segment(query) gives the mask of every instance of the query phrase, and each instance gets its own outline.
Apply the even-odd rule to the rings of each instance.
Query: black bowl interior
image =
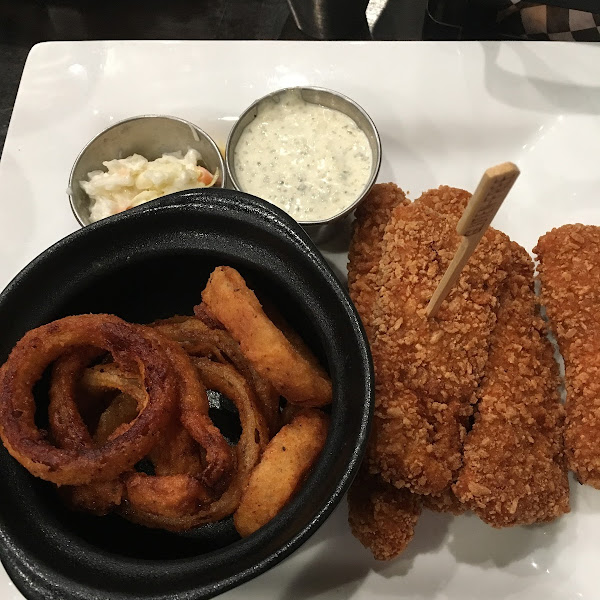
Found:
[[[18,339],[29,329],[63,316],[91,312],[110,312],[132,322],[147,322],[177,314],[190,314],[212,269],[223,263],[237,268],[259,295],[271,300],[327,366],[334,382],[331,429],[323,455],[295,500],[271,523],[249,538],[241,541],[229,519],[179,535],[137,526],[116,516],[96,517],[74,513],[62,507],[54,487],[32,477],[1,448],[0,557],[14,581],[27,598],[61,599],[206,598],[255,576],[286,556],[316,529],[342,496],[356,470],[364,448],[373,392],[369,353],[360,322],[344,290],[303,231],[281,211],[247,195],[226,190],[182,192],[81,230],[54,245],[23,270],[0,296],[0,319],[3,323],[0,356],[2,362]],[[222,426],[231,433],[235,419],[221,411]]]

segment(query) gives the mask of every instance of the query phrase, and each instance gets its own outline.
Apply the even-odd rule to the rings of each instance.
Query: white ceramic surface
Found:
[[[373,118],[382,136],[383,160],[379,181],[396,181],[415,198],[425,189],[445,183],[473,190],[484,168],[507,159],[516,162],[523,172],[494,224],[530,250],[543,232],[568,221],[600,225],[600,46],[591,44],[535,43],[444,43],[172,42],[48,42],[35,47],[28,58],[0,164],[0,288],[41,251],[78,227],[67,202],[66,187],[72,163],[84,144],[111,123],[137,114],[172,114],[195,122],[223,145],[233,121],[252,101],[272,90],[292,85],[315,85],[336,89],[357,101]],[[377,563],[348,532],[344,502],[311,540],[285,562],[260,577],[222,596],[226,600],[276,599],[280,600],[335,599],[495,600],[586,600],[599,598],[597,571],[600,558],[600,492],[572,484],[572,513],[551,525],[495,531],[471,515],[458,518],[425,513],[418,525],[414,541],[402,557],[390,563]],[[345,276],[347,237],[342,234],[322,249],[341,276]],[[22,598],[0,568],[0,599],[11,600]]]

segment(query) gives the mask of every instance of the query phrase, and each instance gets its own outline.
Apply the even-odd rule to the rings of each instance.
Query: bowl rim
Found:
[[[221,172],[220,182],[211,187],[218,189],[225,187],[226,179],[226,164],[221,151],[213,138],[196,124],[184,118],[171,115],[150,113],[148,114],[137,115],[120,120],[112,124],[101,131],[96,135],[80,150],[73,164],[69,175],[67,193],[71,210],[75,218],[81,227],[86,227],[94,223],[85,223],[75,206],[73,194],[73,185],[79,185],[79,182],[74,182],[73,180],[76,169],[83,156],[92,144],[113,129],[130,122],[139,120],[160,118],[179,122],[188,126],[197,134],[205,139],[217,154],[219,161],[219,168]]]
[[[270,92],[257,99],[242,112],[228,134],[225,150],[225,162],[229,179],[236,190],[248,194],[239,184],[236,178],[232,151],[233,137],[243,119],[263,102],[268,99],[283,93],[298,90],[312,90],[326,93],[341,99],[352,105],[364,116],[372,131],[375,141],[375,150],[371,160],[372,171],[370,176],[361,192],[353,202],[342,210],[334,215],[325,219],[304,221],[300,220],[296,221],[302,226],[316,226],[325,225],[342,218],[354,210],[370,191],[377,179],[382,164],[382,146],[380,134],[372,118],[363,107],[347,95],[332,89],[320,86],[298,85],[283,88]]]
[[[350,457],[326,501],[320,506],[312,519],[307,522],[281,546],[248,567],[211,585],[211,591],[207,593],[204,585],[198,587],[199,595],[181,595],[182,598],[208,598],[241,584],[268,570],[289,555],[313,535],[340,502],[355,476],[366,451],[367,440],[371,425],[374,405],[374,375],[367,338],[359,316],[344,287],[304,230],[286,213],[268,202],[240,191],[217,188],[202,188],[195,190],[187,190],[157,199],[151,203],[134,208],[77,230],[45,250],[18,273],[0,295],[0,306],[4,304],[5,298],[17,284],[49,256],[62,251],[63,247],[96,231],[112,227],[122,222],[142,217],[141,213],[164,213],[194,210],[194,204],[205,203],[207,210],[221,204],[224,211],[238,210],[241,206],[276,230],[279,235],[284,234],[302,251],[310,254],[311,261],[341,301],[354,333],[359,338],[357,348],[366,359],[365,368],[365,388],[368,392],[360,409],[360,424]],[[29,598],[49,598],[52,584],[47,581],[37,564],[29,562],[21,548],[3,527],[0,520],[0,555],[11,578],[22,592]],[[269,538],[271,532],[277,530],[278,523],[272,522],[255,534],[256,550],[260,548],[260,540]],[[69,597],[77,598],[91,598],[85,595]],[[240,196],[245,200],[244,206],[239,202]],[[45,591],[47,595],[38,595],[40,590]],[[139,598],[133,594],[122,597]],[[31,596],[33,589],[38,590]],[[247,537],[242,543],[251,539]]]

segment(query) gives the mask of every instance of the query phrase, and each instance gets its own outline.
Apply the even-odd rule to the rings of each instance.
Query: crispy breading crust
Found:
[[[440,495],[426,495],[420,496],[422,499],[423,508],[436,512],[450,513],[456,516],[462,514],[468,510],[465,504],[460,501],[454,493],[451,487],[449,486]]]
[[[370,336],[376,373],[376,411],[367,459],[349,494],[350,523],[354,535],[381,560],[396,557],[411,540],[421,507],[458,514],[471,507],[485,521],[497,527],[550,520],[568,511],[568,483],[562,449],[562,409],[557,397],[557,371],[541,320],[536,315],[531,262],[525,250],[491,227],[436,320],[425,320],[423,310],[459,243],[454,228],[470,197],[469,192],[445,186],[426,192],[411,206],[392,184],[374,187],[374,197],[357,215],[350,255],[349,290]],[[451,486],[459,472],[465,429],[473,401],[481,398],[481,411],[467,445],[466,464],[454,492]],[[479,493],[485,487],[488,495],[472,494],[472,487]],[[488,375],[482,387],[478,387],[484,372]]]
[[[366,547],[370,549],[377,560],[390,560],[402,552],[414,536],[414,529],[421,512],[421,497],[405,489],[400,490],[389,484],[384,482],[377,476],[369,476],[363,468],[353,483],[348,495],[349,515],[349,522],[353,535]]]
[[[538,315],[533,287],[533,264],[527,252],[517,244],[512,243],[513,265],[501,297],[496,326],[492,332],[490,352],[483,382],[477,394],[478,401],[474,426],[467,436],[464,447],[463,467],[453,489],[458,498],[491,526],[500,527],[550,521],[569,511],[569,485],[563,450],[564,409],[560,403],[558,390],[560,382],[550,342],[546,337],[544,323]]]
[[[423,193],[415,202],[415,204],[422,204],[426,206],[440,214],[449,216],[454,218],[456,223],[460,219],[471,197],[471,193],[465,190],[448,186],[440,186],[436,189],[431,189]]]
[[[568,465],[575,473],[579,481],[600,489],[600,401],[600,322],[598,310],[600,303],[600,227],[571,224],[557,228],[541,237],[534,251],[540,262],[538,269],[541,282],[541,295],[552,329],[556,336],[564,360],[567,392],[565,444]]]
[[[439,213],[450,217],[454,223],[457,223],[464,211],[471,197],[471,193],[465,190],[448,186],[440,186],[436,189],[431,189],[424,192],[415,202],[417,204],[422,204]],[[447,512],[456,515],[462,514],[467,510],[464,504],[455,495],[449,485],[441,494],[423,496],[423,507],[436,512]]]
[[[562,408],[557,400],[558,377],[549,342],[545,338],[543,323],[535,315],[535,300],[532,288],[532,263],[524,248],[512,243],[513,265],[500,302],[498,320],[491,337],[492,341],[485,381],[477,394],[478,399],[476,423],[466,440],[463,459],[465,463],[455,488],[461,499],[485,521],[495,526],[522,524],[549,520],[568,511],[568,481],[562,453]],[[470,198],[469,192],[445,186],[426,192],[416,201],[455,219],[460,218]],[[461,503],[450,490],[439,497],[424,497],[424,506],[434,510],[442,510],[455,513],[461,510]],[[515,425],[515,409],[526,420],[519,425]],[[527,459],[527,451],[535,442],[534,458]],[[520,346],[519,363],[510,362]],[[471,493],[467,484],[476,489],[479,483],[479,495]],[[514,393],[518,386],[528,394]],[[512,376],[503,377],[503,366]],[[516,288],[522,292],[517,296],[513,293]]]
[[[384,482],[379,475],[368,474],[366,465],[353,485],[349,495],[349,520],[354,535],[380,559],[390,559],[401,553],[414,535],[414,528],[421,510],[423,497],[430,508],[458,514],[464,510],[450,489],[453,474],[447,473],[443,479],[437,496],[424,497]],[[409,205],[401,191],[394,184],[376,185],[357,214],[349,256],[349,289],[367,330],[371,344],[374,344],[378,333],[387,334],[387,329],[374,327],[378,309],[377,302],[380,294],[379,271],[384,243],[383,237],[393,212]],[[446,188],[444,194],[432,189],[421,197],[423,206],[417,209],[439,222],[444,220],[426,207],[431,206],[450,215],[454,224],[469,196],[465,191]],[[401,435],[410,436],[411,419],[404,420],[401,414],[393,415],[393,405],[387,414],[393,417],[385,421],[377,417],[370,446],[370,453],[377,453],[376,442],[381,423],[387,428],[392,444],[401,451],[397,458],[402,458],[402,441],[395,438],[394,428],[399,428]],[[432,409],[438,412],[437,416],[459,430],[458,447],[461,442],[463,421],[471,410],[467,400],[466,407],[454,402],[452,408],[445,411],[441,403],[436,403]],[[420,402],[413,392],[403,389],[402,393],[409,397],[407,402],[415,407]],[[440,442],[439,449],[442,455],[444,438],[442,425],[435,441]],[[445,255],[446,264],[450,261],[454,248]],[[456,415],[456,409],[465,409],[465,416]],[[440,276],[445,266],[437,265]],[[436,459],[427,456],[427,449],[422,452],[431,461]],[[502,275],[490,279],[501,281]],[[457,198],[447,204],[449,198]],[[379,361],[375,359],[377,371]],[[396,257],[404,260],[404,256]]]
[[[375,185],[367,197],[356,210],[352,237],[348,254],[348,286],[350,295],[358,310],[370,340],[374,338],[375,333],[371,327],[372,308],[377,296],[377,277],[382,250],[384,231],[392,212],[396,206],[410,204],[403,191],[393,183]]]
[[[421,510],[420,498],[407,490],[401,490],[382,481],[378,475],[369,476],[364,465],[352,485],[348,497],[350,527],[355,537],[372,552],[375,558],[382,560],[391,559],[403,551],[414,535],[414,528]],[[349,253],[348,278],[350,295],[357,307],[371,344],[376,333],[371,326],[374,305],[377,295],[376,282],[385,227],[395,206],[408,204],[403,191],[393,183],[375,185],[368,196],[357,210]]]
[[[488,338],[494,326],[498,291],[506,275],[506,259],[510,242],[506,236],[492,229],[486,234],[435,319],[427,319],[425,308],[460,243],[454,228],[455,222],[420,203],[396,207],[386,228],[378,277],[379,291],[372,323],[378,333],[371,347],[376,373],[376,403],[373,434],[369,455],[369,466],[372,473],[380,473],[383,479],[399,487],[405,486],[421,494],[441,494],[454,479],[461,465],[461,454],[466,422],[472,411],[471,403],[487,360]]]

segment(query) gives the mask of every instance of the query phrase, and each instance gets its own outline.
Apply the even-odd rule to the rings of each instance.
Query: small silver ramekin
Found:
[[[70,175],[68,193],[72,210],[79,223],[83,226],[90,224],[90,210],[91,200],[80,185],[80,181],[87,179],[89,171],[104,170],[103,161],[124,158],[136,153],[154,161],[165,153],[180,151],[184,153],[191,148],[197,150],[201,156],[201,164],[213,174],[218,168],[220,175],[215,187],[223,187],[225,179],[225,166],[221,152],[211,137],[194,124],[178,117],[158,115],[142,115],[123,120],[104,130],[85,146],[75,161]]]
[[[243,112],[229,134],[226,146],[226,162],[228,174],[232,185],[238,190],[245,191],[238,182],[235,170],[234,151],[241,135],[246,126],[256,118],[260,107],[263,103],[277,101],[280,94],[295,90],[299,91],[301,96],[304,101],[340,111],[353,119],[367,137],[372,153],[372,162],[370,176],[363,189],[354,201],[340,212],[324,220],[310,221],[298,221],[315,242],[321,242],[335,234],[337,227],[342,221],[344,217],[353,211],[374,185],[381,165],[381,140],[374,123],[365,110],[352,100],[338,92],[328,89],[309,86],[297,86],[278,90],[259,99]]]

